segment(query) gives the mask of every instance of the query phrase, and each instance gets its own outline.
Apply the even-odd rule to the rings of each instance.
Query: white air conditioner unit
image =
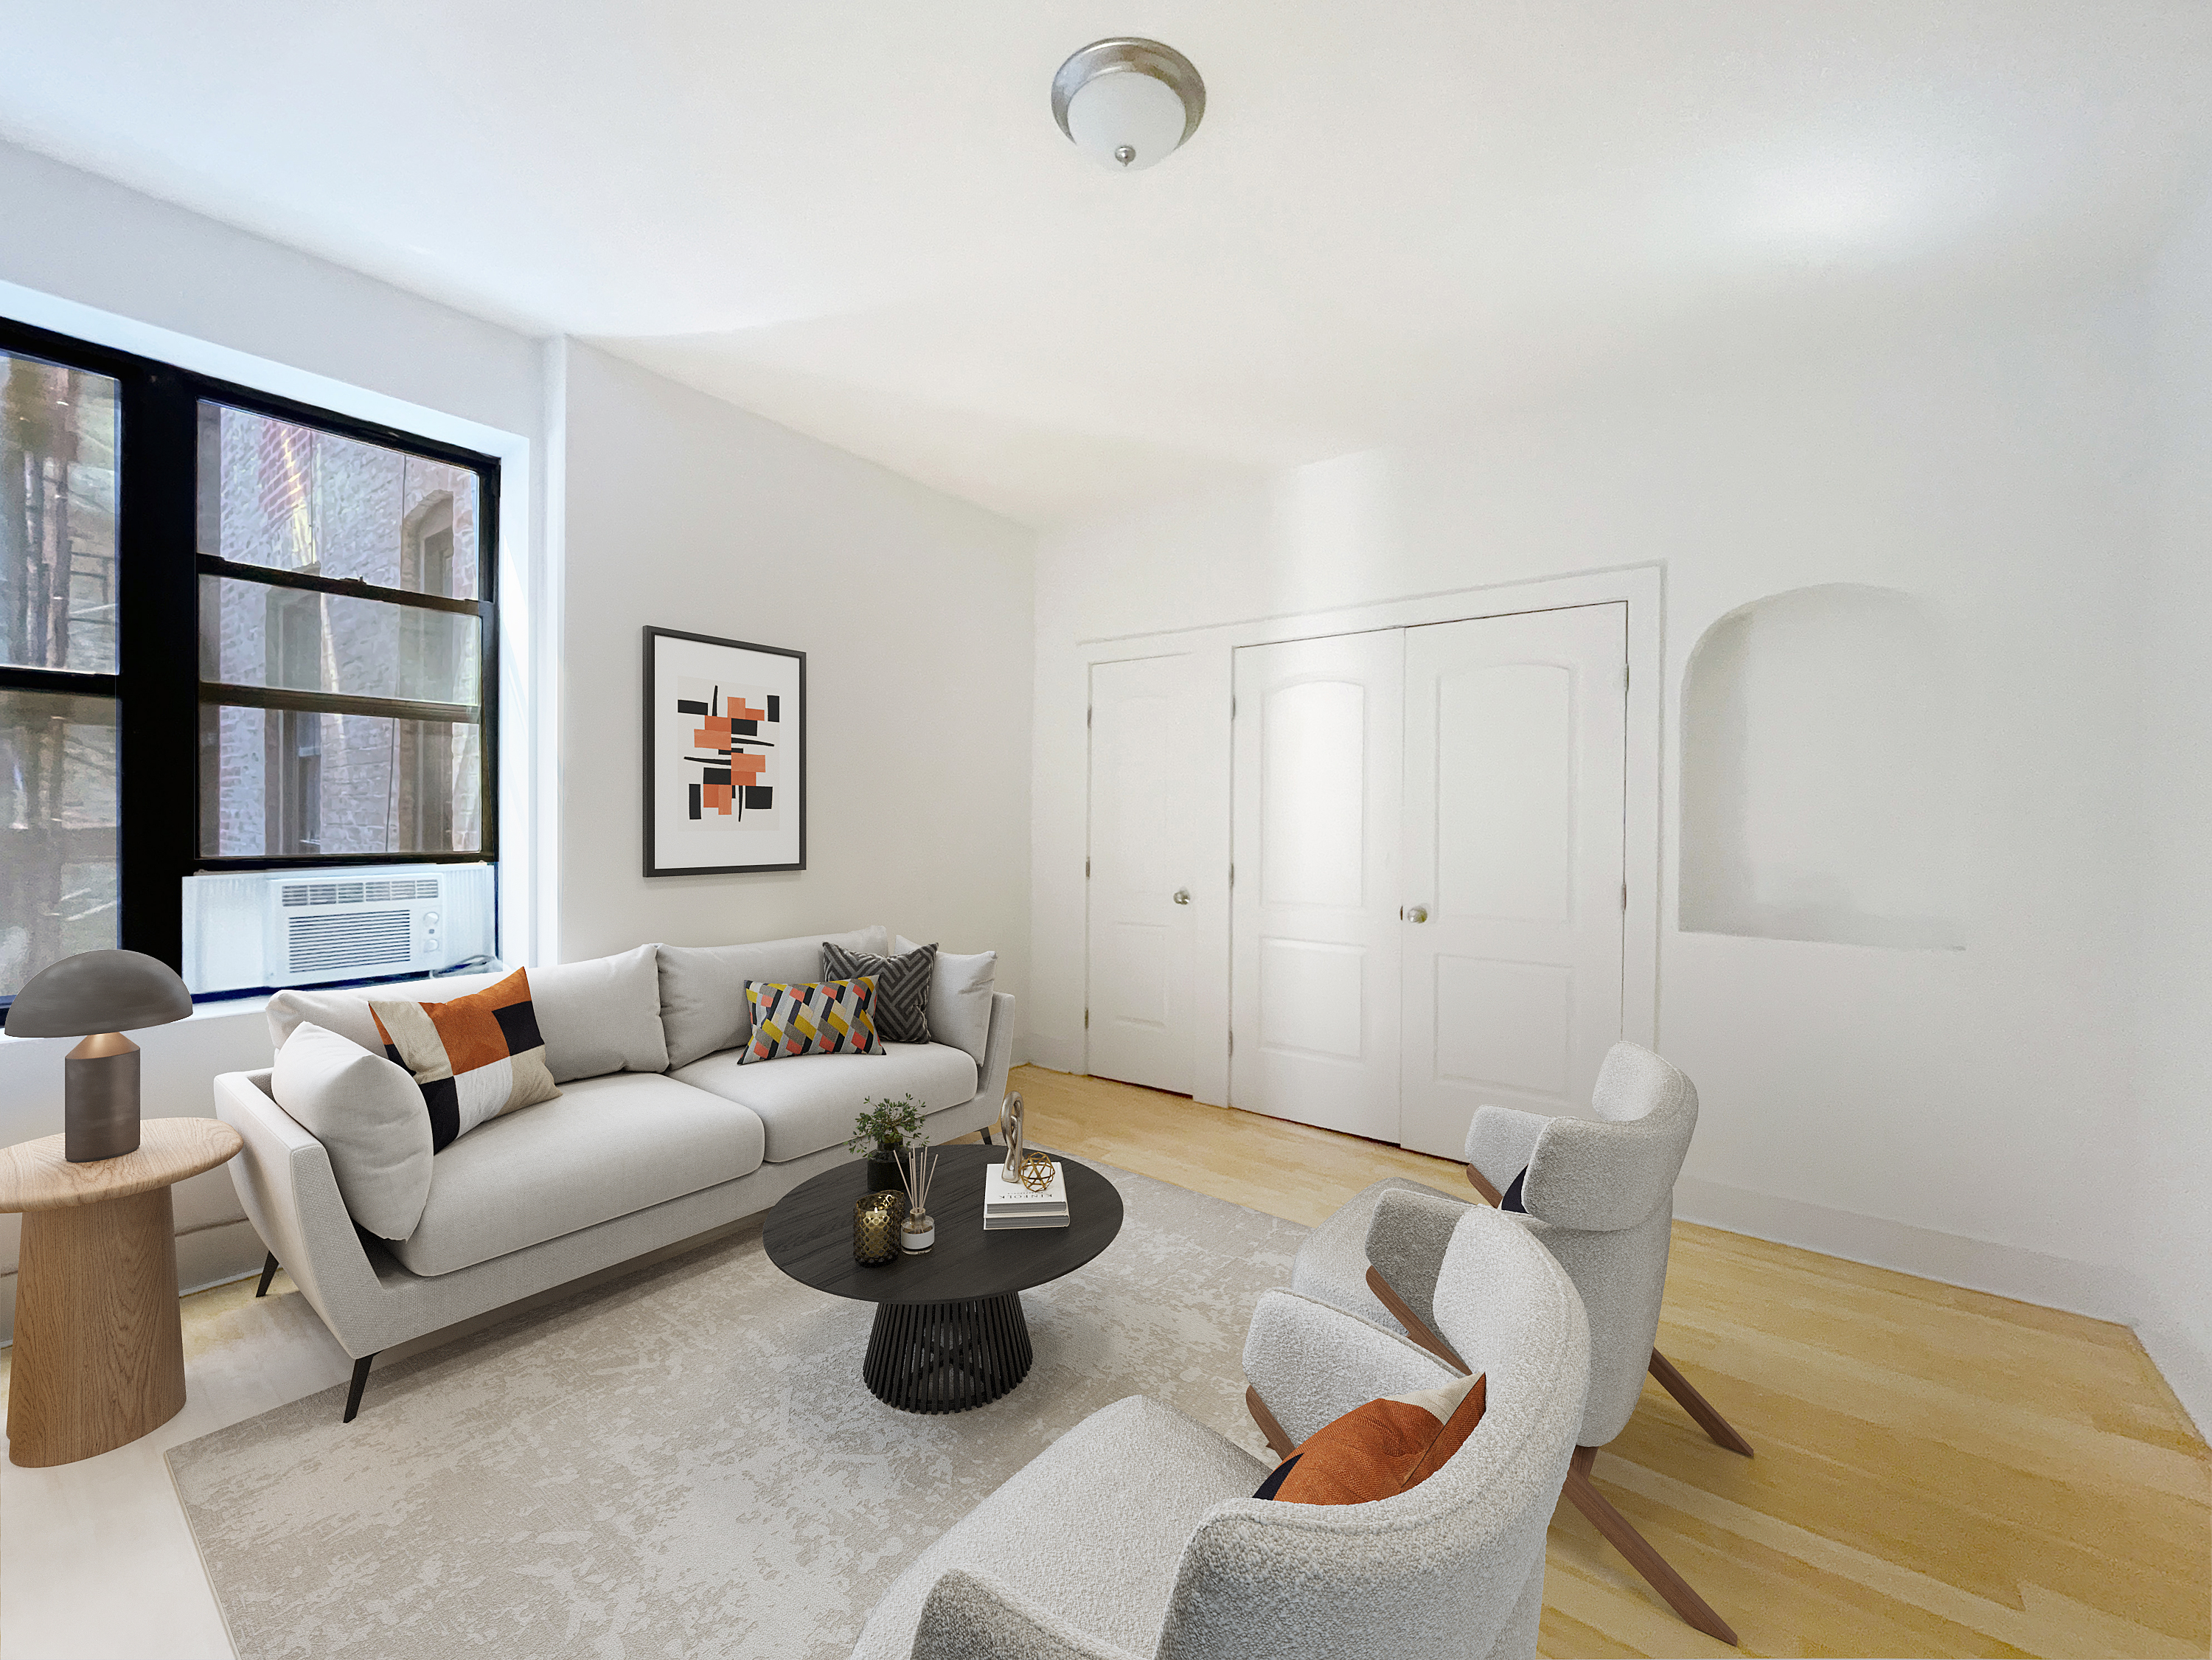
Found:
[[[437,971],[495,952],[495,871],[492,866],[425,864],[194,875],[184,880],[185,979],[192,993],[246,990]]]

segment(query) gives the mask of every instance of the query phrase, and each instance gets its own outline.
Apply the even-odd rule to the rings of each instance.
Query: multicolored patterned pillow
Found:
[[[1311,1504],[1333,1505],[1370,1502],[1405,1492],[1433,1475],[1464,1443],[1480,1422],[1486,1402],[1486,1378],[1479,1374],[1431,1389],[1370,1402],[1323,1426],[1301,1444],[1264,1481],[1255,1498]]]
[[[448,1002],[430,1003],[371,1000],[368,1006],[388,1056],[415,1077],[430,1119],[434,1153],[493,1117],[560,1096],[545,1061],[544,1045],[537,1024],[526,970],[520,970],[489,988]]]
[[[887,1054],[875,1028],[872,1012],[877,984],[872,976],[848,979],[787,984],[747,981],[745,993],[751,1025],[750,1037],[738,1057],[739,1065],[811,1054]]]

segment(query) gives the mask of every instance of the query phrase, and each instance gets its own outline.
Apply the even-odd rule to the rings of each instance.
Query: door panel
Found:
[[[1261,878],[1264,903],[1354,908],[1363,903],[1363,845],[1368,832],[1362,777],[1365,762],[1365,687],[1348,681],[1326,680],[1292,684],[1267,696],[1262,713]]]
[[[1485,1101],[1540,1112],[1586,1114],[1598,1064],[1621,1031],[1622,889],[1626,794],[1626,607],[1617,603],[1414,628],[1407,632],[1404,904],[1403,1145],[1459,1158],[1473,1110]]]
[[[1195,871],[1191,834],[1195,785],[1193,744],[1194,684],[1186,656],[1094,665],[1091,672],[1087,1069],[1093,1074],[1188,1094],[1193,1086],[1192,906],[1174,900],[1176,891],[1188,889]]]
[[[1259,952],[1260,1004],[1259,1037],[1263,1048],[1356,1061],[1365,1058],[1364,984],[1367,952],[1361,947],[1305,940],[1262,939]]]
[[[1435,900],[1443,912],[1500,920],[1565,922],[1572,909],[1574,804],[1572,672],[1559,664],[1500,664],[1441,673],[1437,678],[1435,758],[1437,822]]]
[[[1403,631],[1383,631],[1238,649],[1234,670],[1231,1105],[1389,1141],[1398,1138],[1399,952],[1396,917],[1402,760]]]
[[[1573,970],[1556,965],[1493,962],[1438,953],[1434,959],[1436,1022],[1435,1069],[1437,1079],[1450,1083],[1505,1088],[1561,1098],[1568,1087],[1571,1072],[1566,1038],[1571,1026]]]

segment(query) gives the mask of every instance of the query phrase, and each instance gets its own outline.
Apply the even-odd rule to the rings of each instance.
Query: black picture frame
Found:
[[[648,625],[643,629],[642,726],[643,750],[643,874],[647,877],[740,874],[806,869],[806,808],[807,731],[806,653],[797,650]],[[658,800],[672,791],[672,778],[662,770],[670,761],[660,718],[666,713],[659,706],[660,654],[663,642],[678,642],[734,654],[727,666],[731,680],[743,678],[743,655],[790,660],[796,683],[793,716],[776,721],[796,734],[797,765],[784,771],[774,788],[795,793],[795,857],[762,862],[663,863],[656,809]],[[675,765],[703,764],[688,757]],[[696,797],[702,785],[690,784],[689,793]]]

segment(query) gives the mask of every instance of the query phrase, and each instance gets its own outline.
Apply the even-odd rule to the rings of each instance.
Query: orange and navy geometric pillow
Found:
[[[372,999],[369,1006],[389,1057],[411,1073],[422,1091],[432,1125],[434,1153],[492,1117],[560,1096],[545,1063],[544,1043],[535,1018],[526,970],[520,970],[488,988],[450,1001],[428,1004]]]
[[[872,975],[806,984],[747,982],[745,994],[751,1022],[751,1037],[738,1057],[739,1065],[815,1053],[887,1054],[875,1028],[872,1013],[877,982]]]
[[[1408,1490],[1435,1473],[1469,1437],[1483,1417],[1486,1399],[1486,1378],[1480,1374],[1432,1389],[1370,1402],[1335,1420],[1309,1438],[1267,1478],[1254,1497],[1319,1505],[1372,1502]]]

